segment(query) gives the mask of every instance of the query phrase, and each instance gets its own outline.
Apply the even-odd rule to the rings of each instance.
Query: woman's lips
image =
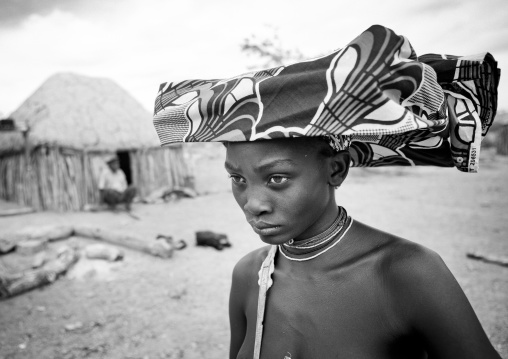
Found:
[[[262,222],[250,222],[251,225],[254,231],[259,235],[268,236],[277,234],[280,230],[282,226],[270,224]]]

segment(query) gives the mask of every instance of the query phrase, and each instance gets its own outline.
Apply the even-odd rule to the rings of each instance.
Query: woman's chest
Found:
[[[398,339],[404,335],[403,330],[394,314],[386,292],[377,279],[364,276],[348,275],[343,273],[319,278],[308,278],[288,277],[277,271],[274,275],[274,284],[267,294],[261,354],[261,358],[289,358],[293,359],[302,358],[395,358],[399,356],[383,354],[393,352]],[[252,353],[255,332],[256,306],[252,304],[248,311],[248,330],[242,353]],[[253,355],[245,355],[247,359]]]
[[[369,352],[369,348],[379,348],[394,331],[389,327],[382,305],[382,297],[377,288],[362,287],[359,283],[329,282],[315,282],[297,281],[293,283],[287,282],[275,288],[268,296],[265,320],[264,337],[264,345],[275,350],[265,357],[282,357],[279,353],[292,353],[292,359],[299,352],[299,357],[310,358],[333,358],[352,357],[344,353],[356,352],[356,357],[360,357],[358,349]]]

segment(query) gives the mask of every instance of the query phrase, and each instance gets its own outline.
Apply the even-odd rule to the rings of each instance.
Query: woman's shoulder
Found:
[[[456,280],[438,253],[423,245],[401,237],[358,223],[357,228],[357,234],[363,235],[364,242],[367,242],[362,250],[365,256],[370,256],[370,260],[362,262],[369,263],[368,270],[376,272],[376,278],[382,279],[383,288],[393,299],[396,304],[401,307],[405,305],[411,306],[425,296],[430,302],[442,295],[444,288],[458,288]],[[455,290],[456,294],[460,295],[459,291]]]
[[[264,260],[267,256],[271,246],[268,245],[257,249],[247,254],[238,261],[235,266],[233,272],[233,278],[244,280],[253,277],[257,278],[258,273]]]
[[[366,250],[378,256],[378,264],[383,270],[384,274],[388,274],[401,279],[408,277],[414,278],[414,275],[428,274],[431,272],[447,271],[446,266],[440,256],[433,250],[421,244],[412,241],[369,226],[360,222],[356,222],[356,232],[358,237],[361,237]]]

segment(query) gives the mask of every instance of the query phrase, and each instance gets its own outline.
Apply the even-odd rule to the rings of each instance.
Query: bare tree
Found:
[[[272,26],[268,26],[271,33],[269,36],[263,36],[259,38],[253,34],[247,38],[246,37],[241,45],[241,51],[248,55],[258,58],[254,65],[247,66],[250,68],[269,68],[284,65],[302,60],[304,57],[302,53],[297,49],[285,49],[278,35],[278,30]]]

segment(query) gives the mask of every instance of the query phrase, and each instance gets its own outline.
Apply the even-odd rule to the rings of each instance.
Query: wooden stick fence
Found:
[[[89,152],[50,146],[43,146],[32,150],[27,163],[23,152],[0,156],[0,197],[39,210],[52,210],[65,211],[80,210],[87,204],[97,204],[99,200],[97,175],[93,170],[92,161],[97,157],[103,157],[106,153],[96,152]],[[139,191],[140,197],[145,197],[155,190],[163,187],[172,188],[185,185],[185,178],[189,176],[180,145],[163,149],[141,149],[129,151],[131,166],[132,178]]]

